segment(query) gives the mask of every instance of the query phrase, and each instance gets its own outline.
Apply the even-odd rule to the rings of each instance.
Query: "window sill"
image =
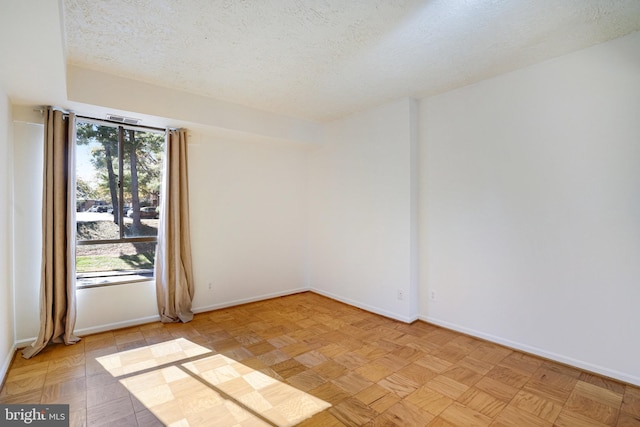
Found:
[[[87,273],[77,276],[76,283],[76,289],[85,289],[135,283],[152,281],[154,277],[152,270],[141,270],[137,271],[103,273]]]

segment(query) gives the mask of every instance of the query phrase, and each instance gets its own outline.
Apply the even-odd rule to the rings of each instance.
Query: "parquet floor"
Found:
[[[287,425],[287,421],[262,416],[258,408],[251,417],[251,404],[256,403],[285,411],[307,409],[311,404],[292,405],[286,402],[327,402],[331,407],[314,409],[299,426],[632,426],[640,426],[640,389],[421,322],[406,325],[309,292],[200,314],[190,324],[151,324],[88,336],[74,346],[53,345],[31,360],[15,357],[0,394],[0,403],[70,403],[72,426],[162,426],[161,420],[180,419],[173,425]],[[276,397],[257,395],[266,384],[280,384]],[[224,405],[236,418],[224,418],[212,402]],[[139,365],[140,377],[131,377],[127,363]],[[153,364],[142,355],[151,352],[155,358]],[[288,395],[299,391],[310,399]],[[234,398],[237,389],[244,393],[242,398]],[[172,354],[183,351],[182,360]],[[245,416],[235,405],[248,412]]]

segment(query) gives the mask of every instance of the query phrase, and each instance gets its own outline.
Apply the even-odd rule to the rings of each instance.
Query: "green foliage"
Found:
[[[149,252],[139,254],[114,256],[104,255],[76,256],[76,269],[77,273],[81,273],[107,271],[121,270],[144,269],[154,269],[154,262],[153,258],[156,252]]]
[[[124,205],[131,205],[133,199],[137,198],[145,205],[158,202],[160,190],[164,143],[165,137],[163,133],[141,131],[137,130],[133,132],[128,131],[124,132],[122,184],[124,192]],[[112,199],[110,205],[117,206],[116,192],[117,186],[119,165],[118,148],[118,135],[119,131],[117,127],[78,121],[77,126],[76,140],[78,145],[92,145],[91,154],[91,163],[96,170],[97,186],[93,194],[97,198],[108,200]],[[133,174],[129,160],[132,156],[132,150],[137,166]],[[136,196],[132,192],[132,187],[138,189]]]
[[[79,200],[93,200],[97,198],[97,193],[95,189],[91,185],[91,184],[78,177],[76,180],[76,198]]]

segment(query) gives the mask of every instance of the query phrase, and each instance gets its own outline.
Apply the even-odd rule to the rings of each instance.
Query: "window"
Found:
[[[165,132],[78,118],[76,129],[76,225],[77,229],[76,260],[77,284],[78,288],[144,280],[152,278],[157,239],[159,218],[160,188],[162,180],[162,159],[164,152]]]

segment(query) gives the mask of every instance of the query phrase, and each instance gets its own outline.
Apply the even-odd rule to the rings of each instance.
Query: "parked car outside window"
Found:
[[[140,210],[140,218],[143,219],[157,219],[159,216],[159,214],[156,207],[142,207]],[[130,208],[127,212],[127,217],[132,218],[134,210]]]
[[[88,209],[88,212],[104,213],[108,211],[108,206],[104,205],[93,205],[92,207]]]

